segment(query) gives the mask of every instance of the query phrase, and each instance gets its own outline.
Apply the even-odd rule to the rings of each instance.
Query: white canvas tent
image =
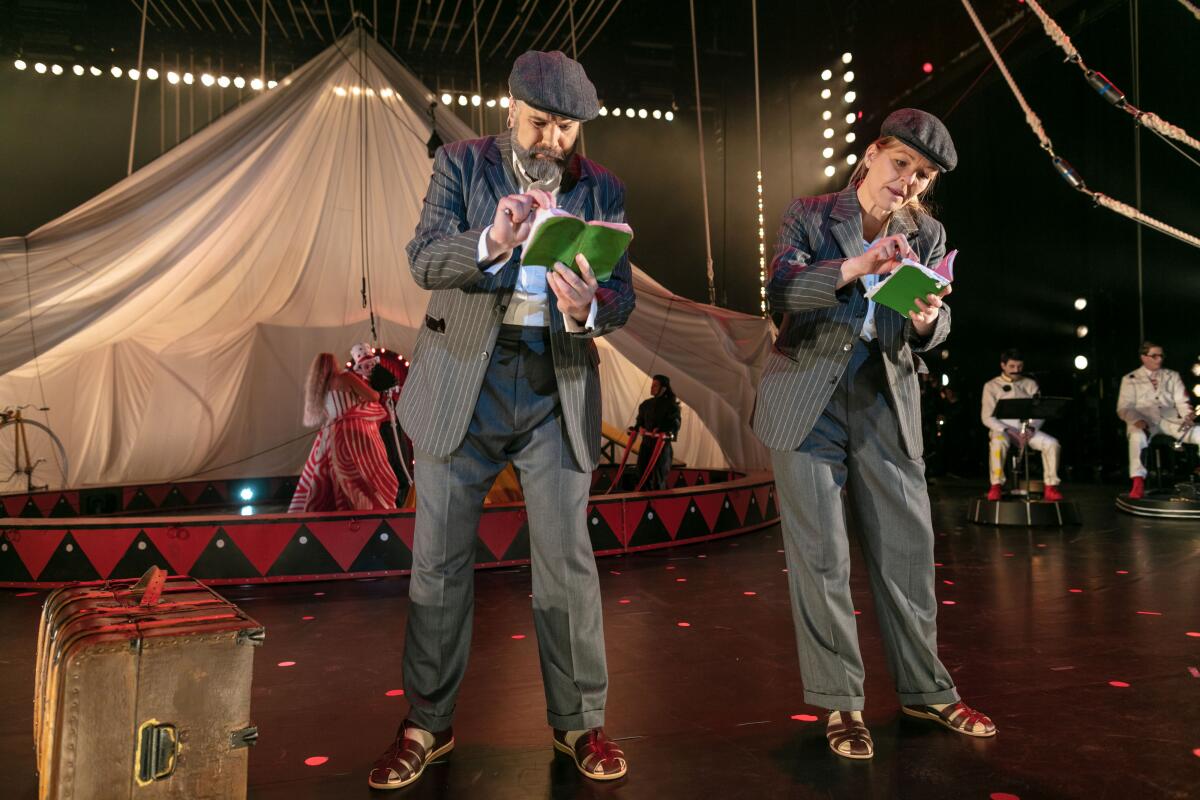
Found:
[[[364,244],[380,343],[404,353],[414,344],[428,296],[412,282],[403,249],[413,232],[429,176],[430,92],[375,41],[354,31],[286,79],[92,200],[26,236],[0,240],[0,405],[48,405],[51,411],[30,416],[50,425],[68,450],[70,486],[297,473],[312,441],[301,424],[302,384],[312,356],[323,349],[345,356],[350,343],[369,338],[368,314],[361,301]],[[655,371],[668,373],[686,409],[676,457],[698,466],[763,466],[767,458],[747,427],[755,382],[771,339],[769,322],[677,298],[635,268],[638,307],[626,328],[600,341],[605,421],[622,428],[630,423]],[[438,114],[439,135],[447,142],[473,135],[453,114]],[[14,480],[0,491],[22,489]]]

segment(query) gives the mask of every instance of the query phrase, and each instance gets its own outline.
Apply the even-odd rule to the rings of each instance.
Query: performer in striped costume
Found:
[[[304,424],[321,426],[303,470],[288,512],[394,508],[398,484],[379,433],[379,425],[387,416],[379,401],[379,394],[360,377],[351,371],[339,372],[333,354],[321,353],[314,359],[306,384]]]

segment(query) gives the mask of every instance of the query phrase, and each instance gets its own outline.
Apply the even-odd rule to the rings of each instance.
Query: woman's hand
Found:
[[[940,309],[943,305],[942,298],[951,293],[952,287],[948,283],[938,294],[928,294],[923,302],[920,298],[913,300],[918,310],[909,312],[909,316],[918,335],[924,338],[929,336],[935,328]]]

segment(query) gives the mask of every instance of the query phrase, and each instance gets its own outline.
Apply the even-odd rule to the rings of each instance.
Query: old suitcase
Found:
[[[44,604],[38,638],[34,722],[40,800],[123,800],[127,798],[245,798],[249,747],[258,736],[249,719],[253,648],[264,641],[264,628],[229,602],[191,578],[168,576],[154,567],[140,580],[80,583],[53,592]]]

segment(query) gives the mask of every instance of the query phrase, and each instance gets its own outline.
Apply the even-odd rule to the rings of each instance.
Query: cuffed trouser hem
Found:
[[[438,733],[451,727],[453,715],[437,715],[425,712],[411,705],[407,717],[415,726],[432,733]]]
[[[898,693],[899,702],[904,706],[943,704],[958,702],[960,698],[955,687],[935,692],[923,693]]]
[[[833,695],[818,693],[804,690],[804,699],[806,703],[831,710],[848,711],[862,711],[865,706],[865,697],[861,696]]]
[[[568,715],[559,715],[547,710],[547,718],[550,725],[555,729],[565,731],[573,731],[588,730],[604,726],[604,709],[596,709]]]

